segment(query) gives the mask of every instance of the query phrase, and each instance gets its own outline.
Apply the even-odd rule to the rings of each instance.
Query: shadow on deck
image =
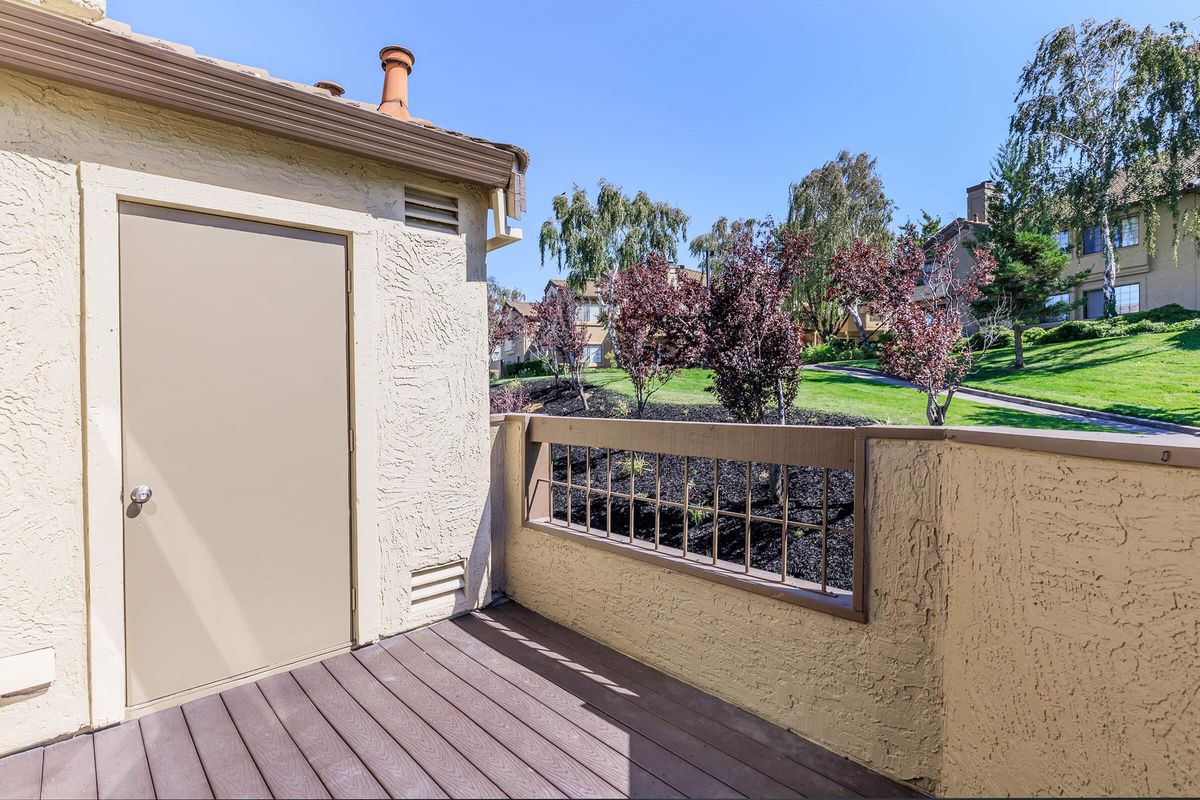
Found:
[[[913,792],[761,719],[510,603],[391,638],[367,647],[102,730],[0,759],[0,798],[451,797],[675,797],[914,796]]]

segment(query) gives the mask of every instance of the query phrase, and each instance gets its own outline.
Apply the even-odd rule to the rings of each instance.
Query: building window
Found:
[[[1116,314],[1122,314],[1134,313],[1140,310],[1140,285],[1135,283],[1115,286]],[[1085,318],[1090,319],[1096,319],[1104,316],[1104,301],[1102,288],[1085,292]]]
[[[1069,235],[1067,231],[1060,231],[1055,233],[1053,237],[1061,250],[1066,252],[1069,248]]]
[[[1140,241],[1140,233],[1139,220],[1136,216],[1117,221],[1113,231],[1115,247],[1129,247],[1138,245]],[[1100,225],[1085,229],[1083,239],[1083,251],[1085,255],[1100,252],[1104,249],[1104,244],[1102,232]]]
[[[1140,309],[1140,288],[1139,284],[1129,284],[1125,285],[1117,286],[1115,291],[1116,307],[1117,314],[1125,314],[1138,312]]]
[[[1045,306],[1047,309],[1051,309],[1062,304],[1067,304],[1071,302],[1071,297],[1069,293],[1060,293],[1048,297]],[[1052,311],[1041,318],[1041,322],[1062,322],[1070,319],[1070,310],[1061,310]]]
[[[1116,244],[1119,247],[1126,247],[1137,246],[1140,242],[1140,238],[1139,221],[1137,217],[1130,217],[1119,222],[1116,228],[1115,234]]]
[[[585,345],[583,357],[585,362],[594,366],[599,366],[601,363],[601,345]]]
[[[581,323],[595,323],[599,322],[601,306],[595,303],[586,303],[578,305],[577,316],[577,321]]]

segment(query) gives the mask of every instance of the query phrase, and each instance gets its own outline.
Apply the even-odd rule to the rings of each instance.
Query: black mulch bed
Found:
[[[713,524],[711,510],[714,484],[713,459],[689,458],[686,478],[683,457],[661,455],[661,477],[656,481],[656,454],[612,451],[611,536],[627,539],[630,534],[629,481],[633,479],[633,538],[646,542],[654,541],[656,482],[664,501],[682,504],[686,482],[690,512],[687,521],[688,552],[712,558]],[[795,523],[821,524],[823,496],[823,469],[808,467],[788,467],[788,576],[818,583],[821,578],[821,533]],[[850,590],[853,559],[853,472],[846,470],[830,470],[828,495],[829,529],[827,540],[828,585]],[[623,396],[599,388],[591,390],[587,412],[568,385],[547,379],[524,384],[536,413],[601,418],[619,417],[631,405]],[[582,528],[589,522],[587,493],[589,470],[592,489],[608,488],[608,459],[604,450],[572,447],[571,460],[571,523]],[[782,524],[753,521],[749,533],[751,567],[779,574],[782,554]],[[746,503],[746,462],[718,460],[718,511],[744,514]],[[688,406],[650,403],[643,419],[709,422],[734,422],[726,410],[718,405]],[[750,464],[750,502],[752,515],[782,520],[782,508],[770,487],[770,464]],[[718,560],[744,565],[746,554],[746,521],[720,514],[718,524]],[[684,510],[662,506],[659,513],[659,541],[662,546],[679,549],[683,543]],[[868,422],[858,417],[799,410],[789,416],[790,425],[860,425]],[[609,530],[609,505],[604,495],[591,495],[590,526],[595,531]],[[567,447],[555,444],[551,450],[554,480],[567,482]],[[553,493],[553,515],[561,521],[567,518],[567,489],[558,486]]]

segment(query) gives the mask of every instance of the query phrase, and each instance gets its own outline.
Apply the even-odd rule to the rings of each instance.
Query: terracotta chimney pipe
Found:
[[[397,119],[410,120],[408,96],[408,77],[416,60],[411,51],[398,46],[387,46],[380,51],[381,66],[385,73],[382,97],[378,110],[382,111]]]

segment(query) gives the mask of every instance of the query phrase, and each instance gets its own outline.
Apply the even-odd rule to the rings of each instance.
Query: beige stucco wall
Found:
[[[868,624],[858,624],[525,528],[515,528],[508,551],[506,591],[528,607],[890,776],[947,795],[1194,794],[1200,785],[1200,708],[1194,699],[1200,666],[1200,470],[1082,458],[991,446],[875,439],[868,447]]]
[[[489,488],[485,300],[485,204],[481,192],[359,159],[0,70],[0,392],[0,658],[42,647],[54,647],[58,675],[48,690],[12,702],[0,700],[0,753],[75,729],[88,723],[81,385],[80,161],[89,162],[366,213],[375,218],[378,272],[374,315],[377,406],[357,409],[377,421],[380,595],[358,599],[378,606],[380,632],[397,631],[423,622],[408,612],[410,570],[469,556],[471,600],[488,598],[486,543],[489,532],[486,501]],[[408,181],[459,196],[465,237],[453,237],[408,229],[402,223],[401,186]]]
[[[941,783],[947,794],[1194,795],[1200,788],[1200,704],[1196,700],[1200,675],[1200,470],[1088,459],[994,447],[949,444],[944,463],[950,477],[944,509],[946,580],[950,587],[942,646],[945,705],[945,755]]]
[[[926,784],[941,772],[940,678],[933,650],[938,623],[929,613],[944,597],[937,512],[939,497],[937,458],[929,456],[929,443],[886,441],[872,451],[872,473],[881,477],[872,484],[870,528],[872,551],[868,574],[871,622],[865,625],[605,552],[530,529],[518,528],[508,544],[506,592],[515,600],[544,615],[820,743],[896,777]],[[902,505],[886,500],[897,492],[907,499]]]

